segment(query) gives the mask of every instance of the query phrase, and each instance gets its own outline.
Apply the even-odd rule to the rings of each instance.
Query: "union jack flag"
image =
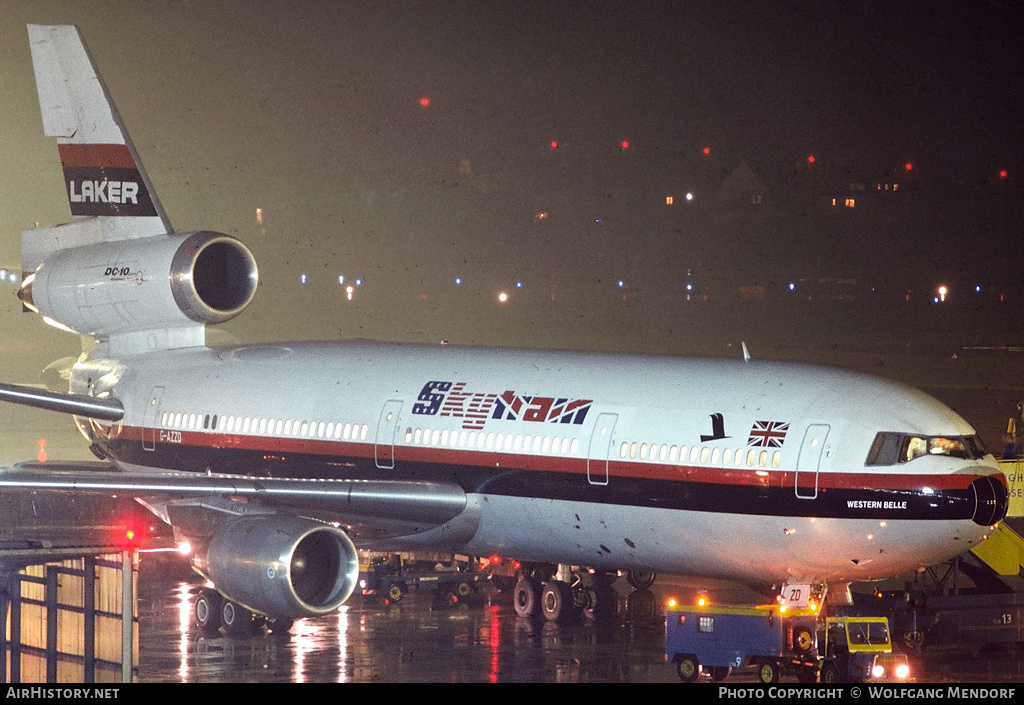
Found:
[[[748,447],[769,447],[778,448],[782,446],[790,425],[788,422],[766,421],[755,421],[751,430],[748,440]]]

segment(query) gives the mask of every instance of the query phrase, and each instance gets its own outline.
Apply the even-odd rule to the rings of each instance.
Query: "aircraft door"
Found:
[[[587,460],[587,474],[588,482],[593,485],[607,485],[609,481],[608,467],[610,455],[612,451],[613,433],[614,427],[617,421],[617,414],[603,413],[598,416],[590,442]]]
[[[375,459],[377,467],[383,469],[394,469],[394,441],[397,431],[400,412],[403,402],[399,400],[389,400],[384,405],[378,423],[375,445]]]
[[[165,388],[162,386],[158,386],[153,389],[145,410],[143,422],[143,449],[147,451],[154,451],[162,396]]]
[[[818,474],[821,458],[828,448],[827,443],[830,427],[826,424],[812,424],[807,429],[800,449],[795,476],[795,493],[798,498],[813,499],[817,497],[818,489]]]

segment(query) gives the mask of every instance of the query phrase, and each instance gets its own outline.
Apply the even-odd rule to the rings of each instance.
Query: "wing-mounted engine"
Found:
[[[251,253],[240,241],[221,233],[202,231],[90,244],[53,251],[24,283],[18,295],[26,305],[58,325],[109,344],[108,355],[115,356],[157,349],[204,344],[204,325],[226,321],[241,312],[253,298],[258,282],[257,266]]]
[[[196,570],[213,581],[219,591],[255,612],[278,618],[294,618],[325,615],[338,609],[353,592],[358,578],[358,559],[355,547],[344,532],[329,525],[286,514],[271,514],[241,517],[224,524],[213,536],[206,550],[197,553],[194,559]]]

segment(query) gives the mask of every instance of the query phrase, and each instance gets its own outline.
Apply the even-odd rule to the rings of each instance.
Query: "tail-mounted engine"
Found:
[[[237,518],[219,529],[205,551],[195,555],[195,568],[212,580],[220,592],[258,613],[277,618],[294,618],[323,615],[334,611],[353,593],[358,577],[358,559],[355,547],[345,533],[331,526],[294,516],[275,514]]]
[[[202,329],[207,324],[224,322],[241,312],[253,298],[258,280],[256,263],[250,251],[240,241],[221,233],[203,231],[97,243],[57,250],[46,257],[35,273],[26,278],[19,295],[24,304],[62,327],[114,344],[119,336],[137,343],[120,346],[127,352],[137,349],[140,335],[150,342],[143,348],[174,347],[174,339],[193,340],[180,331]]]

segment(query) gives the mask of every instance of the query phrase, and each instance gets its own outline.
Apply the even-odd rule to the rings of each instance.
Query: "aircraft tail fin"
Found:
[[[28,25],[28,32],[45,135],[57,138],[73,223],[28,231],[23,236],[23,270],[30,273],[53,251],[83,244],[145,237],[173,232],[113,103],[109,96],[77,27],[70,25]]]

